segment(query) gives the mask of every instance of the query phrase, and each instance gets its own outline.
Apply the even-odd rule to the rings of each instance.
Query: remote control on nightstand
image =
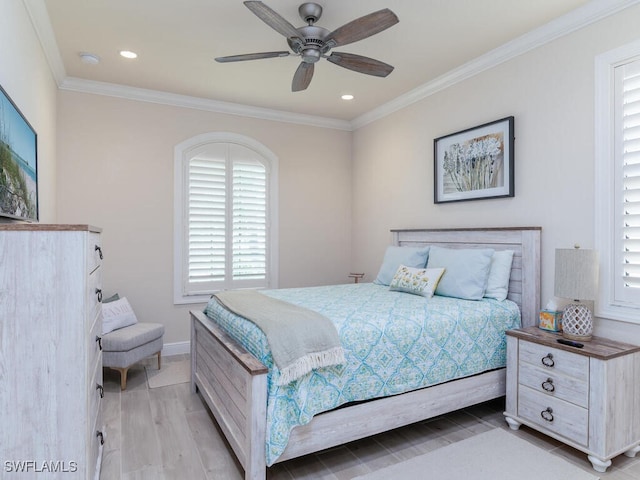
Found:
[[[557,339],[556,341],[561,344],[571,346],[578,348],[583,348],[584,346],[584,344],[578,342],[570,341],[572,340],[561,339]]]

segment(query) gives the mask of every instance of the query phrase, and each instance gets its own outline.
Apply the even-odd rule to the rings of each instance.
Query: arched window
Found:
[[[263,145],[251,138],[231,133],[210,133],[196,136],[175,146],[174,215],[174,304],[206,302],[215,291],[237,288],[277,288],[277,157]]]

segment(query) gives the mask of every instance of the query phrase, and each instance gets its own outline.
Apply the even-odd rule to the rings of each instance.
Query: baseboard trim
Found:
[[[184,342],[179,342],[164,344],[162,351],[162,356],[172,356],[184,354],[190,354],[190,341],[182,341]]]

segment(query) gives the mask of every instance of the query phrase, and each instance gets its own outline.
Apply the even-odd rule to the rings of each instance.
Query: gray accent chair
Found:
[[[158,369],[161,369],[161,352],[163,344],[164,325],[156,323],[136,323],[136,324],[115,330],[102,336],[103,366],[120,371],[121,377],[121,390],[126,390],[127,375],[129,368],[143,359],[152,355],[157,355]]]

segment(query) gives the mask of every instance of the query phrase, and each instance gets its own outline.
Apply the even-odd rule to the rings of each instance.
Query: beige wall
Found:
[[[385,248],[390,240],[389,228],[412,227],[509,226],[542,226],[542,298],[543,306],[553,295],[554,249],[579,243],[584,247],[594,247],[594,56],[637,39],[640,22],[640,7],[633,8],[564,37],[438,93],[355,132],[353,144],[353,268],[375,275]],[[515,198],[486,200],[434,205],[433,200],[433,138],[509,116],[515,115]],[[597,333],[640,343],[640,326],[598,319],[596,326]]]
[[[198,134],[219,131],[231,132],[251,137],[263,144],[277,156],[279,161],[279,189],[280,287],[305,286],[346,282],[350,264],[351,194],[350,132],[281,123],[88,94],[60,91],[58,95],[58,220],[64,223],[89,223],[102,227],[105,256],[104,285],[107,294],[117,292],[128,297],[140,320],[157,321],[166,325],[165,343],[181,342],[189,339],[188,309],[202,306],[173,306],[173,170],[175,145]]]
[[[0,5],[0,84],[35,130],[38,136],[38,168],[39,216],[41,223],[55,223],[56,201],[55,181],[56,177],[56,117],[56,95],[57,87],[27,12],[21,0],[1,0]]]

